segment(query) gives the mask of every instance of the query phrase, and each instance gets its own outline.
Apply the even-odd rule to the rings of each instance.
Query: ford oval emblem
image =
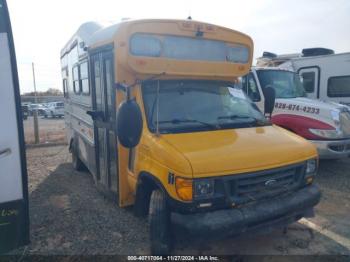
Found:
[[[277,181],[274,179],[270,179],[272,180],[268,180],[265,182],[265,186],[270,186],[274,185]]]

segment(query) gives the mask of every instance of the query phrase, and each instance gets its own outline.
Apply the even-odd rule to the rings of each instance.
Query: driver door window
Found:
[[[319,85],[318,81],[320,70],[318,67],[309,67],[305,68],[301,68],[297,71],[301,77],[302,83],[306,93],[307,97],[314,99],[320,98],[319,97]]]
[[[244,91],[253,102],[259,102],[261,99],[260,95],[256,82],[252,73],[249,73],[249,74],[244,77],[243,76],[242,83],[243,89]]]

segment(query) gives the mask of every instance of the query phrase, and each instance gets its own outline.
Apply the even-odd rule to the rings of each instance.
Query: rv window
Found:
[[[74,93],[78,94],[80,93],[79,76],[79,69],[78,65],[77,65],[73,67],[73,87]]]
[[[268,70],[262,69],[264,70],[257,70],[258,79],[259,79],[262,90],[264,93],[264,88],[269,85],[270,85],[275,89],[276,93],[276,98],[289,98],[304,97],[306,94],[299,77],[297,74],[290,71],[278,70]]]
[[[81,63],[80,66],[80,75],[82,91],[83,94],[88,95],[90,94],[89,84],[88,77],[88,64],[86,60],[85,62]]]
[[[315,72],[306,72],[302,73],[303,86],[306,92],[309,93],[313,93],[315,89]]]
[[[350,76],[339,76],[335,77],[330,77],[328,80],[328,84],[327,93],[328,97],[350,97]]]

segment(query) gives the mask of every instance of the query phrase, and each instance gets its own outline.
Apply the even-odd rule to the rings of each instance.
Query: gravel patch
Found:
[[[149,253],[148,226],[146,220],[134,217],[131,210],[118,208],[116,204],[104,198],[94,186],[94,182],[90,173],[73,171],[70,161],[67,146],[59,147],[33,149],[27,150],[30,194],[31,244],[28,249],[28,254],[52,254],[61,255],[82,254],[86,255],[95,254],[145,254]]]
[[[67,146],[48,147],[27,149],[30,201],[31,244],[25,249],[25,254],[53,255],[95,255],[132,254],[149,255],[149,234],[147,220],[134,217],[131,208],[120,208],[97,191],[91,175],[87,172],[77,172],[73,170]],[[276,255],[345,254],[350,255],[350,251],[328,238],[298,223],[289,226],[286,234],[281,230],[257,234],[253,233],[222,239],[203,239],[174,232],[175,240],[173,254],[178,255],[212,255],[253,254]],[[312,219],[313,222],[350,239],[350,224],[349,173],[350,159],[335,161],[322,161],[320,165],[320,171],[316,181],[323,193],[322,201],[316,208],[316,217]],[[23,249],[18,249],[14,254],[22,254]]]

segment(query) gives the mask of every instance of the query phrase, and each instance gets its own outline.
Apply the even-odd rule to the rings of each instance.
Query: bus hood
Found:
[[[268,127],[246,128],[179,134],[164,135],[161,137],[174,147],[187,158],[192,168],[194,177],[207,177],[221,175],[228,175],[261,170],[273,168],[303,161],[317,156],[316,148],[312,144],[300,137],[290,132],[276,126],[266,126]]]

